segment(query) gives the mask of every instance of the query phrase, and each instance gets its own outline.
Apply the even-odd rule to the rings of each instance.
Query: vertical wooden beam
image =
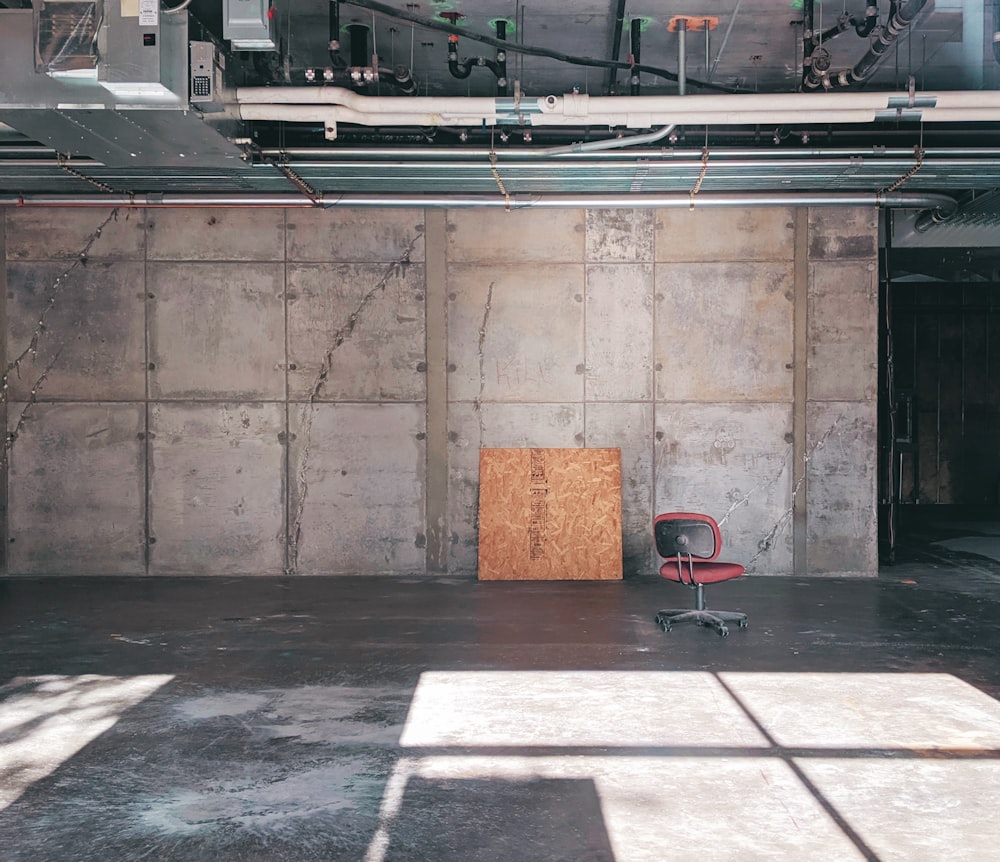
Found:
[[[424,213],[425,245],[426,322],[425,326],[426,348],[426,431],[425,500],[426,570],[430,572],[445,572],[448,568],[448,470],[447,327],[447,214],[444,209],[427,208]]]
[[[795,211],[794,254],[793,389],[793,453],[792,457],[793,519],[793,570],[795,575],[805,575],[808,569],[807,552],[807,458],[808,354],[809,254],[809,211],[807,207],[797,207]]]

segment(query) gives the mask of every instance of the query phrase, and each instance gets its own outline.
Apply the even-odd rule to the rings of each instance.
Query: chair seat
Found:
[[[736,578],[744,574],[745,568],[741,564],[721,562],[703,562],[693,561],[695,583],[715,583]],[[662,577],[675,581],[685,583],[688,576],[687,563],[683,564],[680,574],[676,561],[668,561],[661,566],[659,572]]]

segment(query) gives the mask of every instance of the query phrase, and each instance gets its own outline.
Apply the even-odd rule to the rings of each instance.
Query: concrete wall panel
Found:
[[[22,414],[25,419],[10,452],[8,565],[10,574],[141,574],[144,570],[145,471],[143,453],[144,409],[137,404],[25,404],[16,402],[9,405],[8,425],[14,431]]]
[[[316,261],[372,263],[402,261],[419,262],[424,260],[423,211],[419,209],[301,209],[287,211],[288,260],[310,262]]]
[[[7,260],[69,260],[81,264],[81,254],[85,253],[87,259],[142,260],[145,254],[145,223],[143,211],[125,208],[113,210],[67,208],[58,210],[58,219],[54,218],[54,211],[46,208],[5,210],[7,222]]]
[[[580,263],[584,260],[585,237],[585,216],[583,210],[570,209],[516,210],[511,212],[484,209],[482,210],[449,210],[448,220],[449,239],[447,253],[451,263],[476,262],[504,267],[530,262],[551,263]]]
[[[857,259],[870,260],[878,256],[878,211],[874,208],[829,208],[815,207],[809,209],[809,259],[814,260],[838,260]]]
[[[142,400],[145,395],[145,321],[144,268],[142,262],[92,262],[67,274],[65,264],[50,262],[12,263],[8,268],[7,331],[8,363],[24,357],[8,381],[13,398],[28,400],[36,385],[46,399],[85,400]],[[36,335],[35,352],[30,351]]]
[[[290,452],[290,568],[299,574],[374,573],[403,573],[423,571],[425,564],[423,480],[425,453],[423,404],[318,404],[290,406],[289,422],[293,437]]]
[[[652,209],[587,209],[586,214],[586,261],[591,262],[647,262],[653,260],[655,214]]]
[[[794,231],[793,210],[785,208],[747,208],[697,209],[693,212],[686,209],[670,209],[658,211],[656,217],[656,262],[721,261],[783,261],[792,259]]]
[[[282,264],[260,264],[250,267],[236,263],[149,264],[149,322],[150,392],[155,398],[265,400],[284,398],[285,388],[285,336],[284,273]]]
[[[519,402],[583,401],[584,372],[584,265],[520,264],[499,267],[455,266],[449,267],[448,345],[450,399]]]
[[[747,565],[753,559],[752,571],[769,574],[789,574],[792,569],[791,502],[791,444],[792,410],[789,404],[656,404],[656,475],[654,512],[685,511],[705,512],[723,523],[724,558]],[[768,549],[758,555],[762,544]]]
[[[217,574],[280,574],[284,569],[285,507],[284,468],[284,407],[276,404],[155,404],[150,407],[150,523],[151,547],[149,567],[150,574],[212,575]]]
[[[807,561],[809,574],[842,575],[876,575],[878,567],[877,552],[876,461],[872,456],[876,449],[876,405],[872,403],[842,402],[812,403],[807,411],[809,460],[806,477],[809,504],[807,527]]]
[[[652,399],[653,317],[653,268],[651,264],[588,265],[586,276],[586,401],[623,401]]]
[[[473,403],[452,402],[449,406],[449,475],[448,514],[451,543],[449,553],[449,568],[463,572],[475,572],[477,565],[477,532],[480,447],[495,448],[577,448],[583,446],[585,439],[584,409],[582,404],[513,404],[484,402],[478,411]]]
[[[669,508],[698,508],[722,519],[728,555],[763,573],[791,573],[792,451],[808,474],[801,486],[796,550],[811,572],[868,572],[875,545],[870,512],[876,370],[875,223],[870,209],[796,211],[778,209],[456,211],[436,215],[429,248],[421,210],[154,210],[141,217],[134,211],[39,210],[3,213],[11,243],[4,256],[7,356],[18,356],[44,318],[38,358],[8,393],[25,400],[35,387],[40,420],[15,441],[9,526],[32,531],[47,517],[49,545],[68,557],[81,545],[79,571],[178,573],[424,572],[430,547],[438,569],[444,530],[448,572],[475,572],[480,446],[618,446],[623,452],[623,539],[628,573],[655,571],[651,517]],[[133,449],[101,448],[98,441],[117,425],[60,409],[105,408],[112,399],[132,418]],[[40,572],[54,557],[12,535],[13,562]],[[104,510],[140,533],[124,552],[106,535]],[[48,498],[65,494],[76,503],[64,520],[48,517]],[[51,477],[51,455],[61,472],[82,477],[78,491]],[[46,305],[46,283],[66,275],[54,305]],[[128,518],[114,508],[128,488]],[[148,414],[154,437],[139,441]],[[142,528],[154,531],[147,551]],[[428,282],[437,301],[427,308]]]
[[[379,263],[375,264],[315,264],[290,266],[288,274],[289,388],[293,399],[308,400],[314,391],[318,400],[422,400],[425,396],[425,291],[423,267]]]
[[[714,402],[791,400],[792,395],[793,305],[793,275],[791,263],[738,263],[657,265],[656,270],[656,395],[660,400]]]
[[[653,572],[653,545],[651,512],[653,499],[653,405],[636,403],[591,403],[586,406],[586,443],[589,448],[611,447],[621,449],[623,553],[624,557],[623,570],[626,576]]]
[[[479,453],[481,442],[483,417],[473,404],[456,402],[448,406],[448,488],[447,511],[449,537],[448,568],[450,572],[476,573],[478,564],[478,521]]]
[[[283,261],[285,252],[284,210],[268,208],[244,209],[207,208],[203,209],[160,209],[147,211],[147,247],[149,260]]]
[[[810,265],[808,354],[809,400],[871,400],[877,397],[878,332],[877,325],[878,285],[874,262],[870,261],[814,263]]]
[[[585,426],[583,405],[578,403],[537,403],[511,404],[486,402],[482,405],[478,417],[481,431],[482,447],[505,447],[572,448],[583,446]]]

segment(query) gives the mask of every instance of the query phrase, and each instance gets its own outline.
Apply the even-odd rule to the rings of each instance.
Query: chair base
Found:
[[[713,627],[721,637],[726,637],[730,633],[726,622],[736,622],[742,630],[748,627],[748,617],[745,613],[726,611],[712,611],[705,609],[663,609],[658,612],[654,620],[664,632],[670,631],[673,625],[686,622],[693,622],[699,625]]]

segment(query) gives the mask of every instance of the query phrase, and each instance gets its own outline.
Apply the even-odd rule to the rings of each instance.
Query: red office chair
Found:
[[[687,585],[696,591],[695,609],[662,609],[657,614],[654,621],[667,633],[675,623],[689,622],[713,626],[721,637],[728,636],[727,622],[738,622],[741,628],[747,628],[748,622],[747,614],[727,611],[711,611],[706,608],[703,585],[734,579],[745,574],[745,568],[738,563],[717,562],[722,542],[718,523],[708,515],[691,513],[665,513],[654,519],[654,537],[658,554],[667,561],[660,567],[660,576]]]

